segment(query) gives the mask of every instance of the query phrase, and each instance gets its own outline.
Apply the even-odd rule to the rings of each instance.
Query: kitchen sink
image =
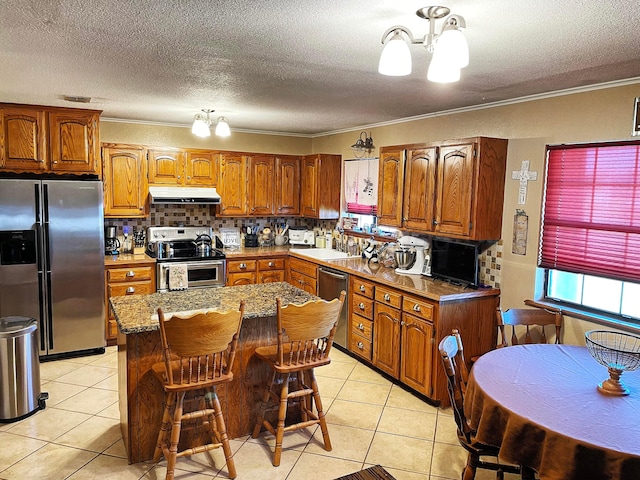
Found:
[[[294,253],[318,260],[323,260],[344,259],[352,257],[346,253],[337,250],[321,248],[292,248],[288,251],[291,253]]]

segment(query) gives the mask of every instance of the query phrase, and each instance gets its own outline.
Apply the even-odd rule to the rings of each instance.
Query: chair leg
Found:
[[[319,392],[317,381],[315,377],[314,370],[310,369],[307,373],[309,377],[310,384],[313,391],[313,398],[315,402],[318,415],[318,419],[322,433],[325,449],[327,451],[331,451],[332,447],[329,435],[322,403],[321,398]]]
[[[175,408],[173,416],[170,441],[170,445],[167,458],[167,471],[165,480],[173,480],[175,467],[177,458],[179,438],[180,438],[181,425],[185,392],[179,392],[177,396]]]
[[[462,475],[462,480],[475,480],[476,470],[476,465],[480,458],[474,458],[473,454],[470,453],[467,458],[467,462]]]
[[[276,371],[271,372],[270,379],[267,383],[266,388],[263,394],[262,400],[262,404],[259,410],[257,420],[252,433],[252,438],[257,438],[260,433],[264,419],[264,414],[267,408],[269,400],[271,395],[270,393],[273,385],[275,381]]]
[[[278,414],[278,421],[276,431],[276,439],[273,463],[274,466],[279,466],[281,457],[285,424],[288,402],[289,382],[290,374],[283,375],[281,392],[280,395],[280,402]]]
[[[222,446],[226,461],[228,470],[229,478],[235,479],[237,475],[235,465],[226,430],[226,426],[222,412],[221,405],[218,398],[215,386],[212,393],[213,398],[211,399],[215,413],[215,418],[217,433],[220,437],[220,442]]]
[[[165,396],[165,404],[162,421],[153,458],[153,462],[158,462],[163,454],[163,448],[166,444],[166,440],[168,433],[171,429],[171,412],[174,406],[175,400],[175,393],[167,393]]]

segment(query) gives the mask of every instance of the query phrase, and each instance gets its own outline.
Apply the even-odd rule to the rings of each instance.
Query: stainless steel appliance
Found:
[[[174,271],[185,272],[187,284],[180,288],[186,288],[221,287],[225,285],[226,273],[226,256],[221,250],[223,245],[219,238],[214,235],[211,227],[148,227],[147,232],[147,254],[157,259],[157,291],[170,291],[170,277]],[[213,244],[215,238],[215,247]]]
[[[340,271],[331,269],[326,267],[318,267],[318,296],[326,300],[332,300],[339,297],[342,289],[348,294],[349,275]],[[334,343],[341,347],[347,348],[348,311],[348,303],[345,299],[345,301],[334,337]]]
[[[113,226],[109,226],[104,228],[105,255],[118,255],[120,247],[120,242],[117,236],[117,227]]]
[[[38,320],[39,352],[41,358],[88,350],[105,352],[104,288],[103,191],[101,181],[17,179],[0,179],[0,316],[25,316]]]
[[[430,266],[425,260],[427,259],[425,251],[429,249],[429,241],[417,237],[407,236],[403,236],[398,241],[399,245],[394,253],[395,259],[398,266],[395,270],[396,273],[407,275],[428,275]]]

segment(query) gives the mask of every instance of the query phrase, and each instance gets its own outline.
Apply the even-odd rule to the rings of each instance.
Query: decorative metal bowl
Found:
[[[619,379],[624,371],[632,371],[640,368],[640,337],[631,334],[601,330],[592,330],[585,333],[587,348],[595,360],[602,365],[608,368],[610,377],[599,384],[597,389],[602,393],[610,395],[628,395],[629,391]]]

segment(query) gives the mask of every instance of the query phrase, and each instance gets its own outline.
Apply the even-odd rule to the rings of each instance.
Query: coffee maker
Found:
[[[119,239],[117,237],[117,227],[113,226],[105,227],[104,233],[105,255],[119,255],[119,248],[121,247]]]

